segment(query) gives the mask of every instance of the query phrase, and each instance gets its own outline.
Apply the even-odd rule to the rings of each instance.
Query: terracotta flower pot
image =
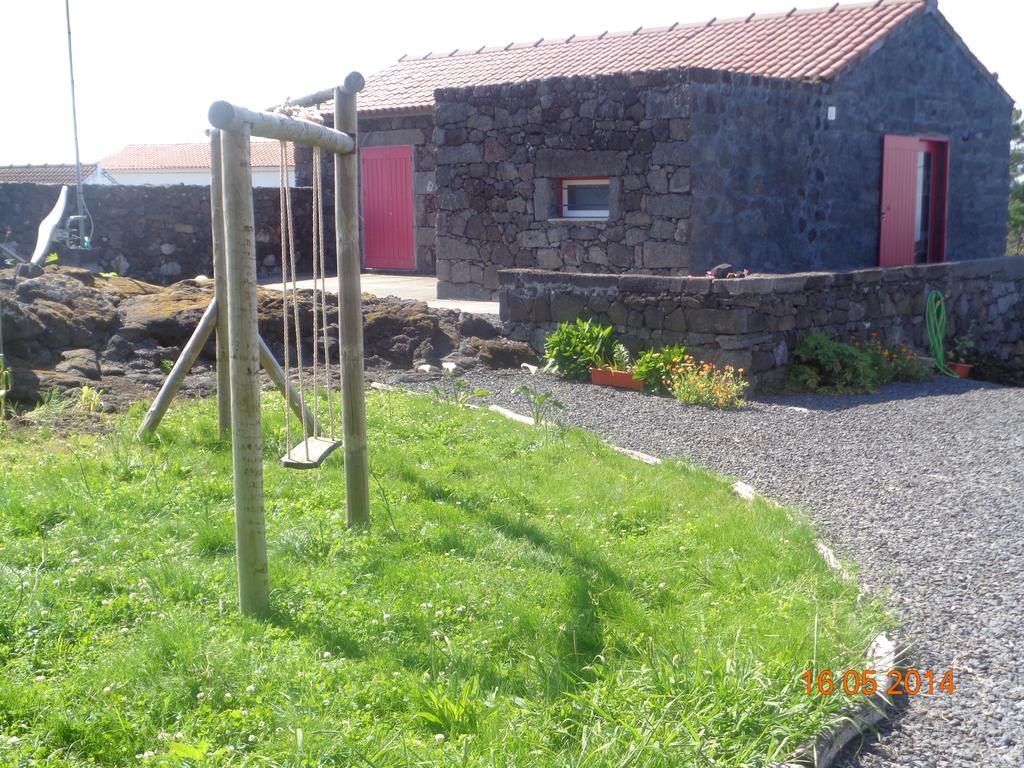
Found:
[[[591,381],[595,384],[635,390],[643,390],[645,382],[634,378],[632,371],[618,371],[602,368],[591,368]]]
[[[970,377],[973,366],[970,364],[951,362],[949,366],[960,378],[965,379]]]

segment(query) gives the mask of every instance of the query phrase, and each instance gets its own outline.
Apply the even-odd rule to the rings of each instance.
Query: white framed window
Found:
[[[602,178],[586,178],[562,179],[562,200],[561,211],[564,218],[608,219],[610,207],[609,202],[610,186],[608,177]]]

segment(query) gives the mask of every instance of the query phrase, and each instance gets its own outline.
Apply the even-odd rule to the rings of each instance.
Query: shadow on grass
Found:
[[[364,657],[365,653],[356,639],[344,629],[321,620],[302,621],[274,606],[267,620],[276,627],[287,630],[295,634],[310,637],[334,655],[352,659],[359,659]]]
[[[626,580],[601,557],[591,551],[583,551],[571,542],[550,535],[528,519],[529,515],[541,514],[540,508],[527,498],[518,500],[527,507],[526,513],[514,516],[495,509],[492,499],[465,490],[452,489],[424,477],[408,473],[407,478],[416,484],[424,496],[435,501],[458,502],[462,511],[481,520],[508,538],[523,541],[559,561],[558,570],[568,581],[565,606],[571,618],[560,632],[558,645],[547,658],[535,656],[544,676],[547,696],[554,698],[596,679],[592,668],[606,650],[606,617],[616,617],[619,612],[618,593],[627,586]]]

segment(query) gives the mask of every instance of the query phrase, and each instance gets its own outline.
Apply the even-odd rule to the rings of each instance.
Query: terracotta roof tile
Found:
[[[896,26],[927,6],[927,0],[883,0],[870,3],[708,22],[593,36],[573,36],[566,40],[540,41],[418,57],[407,57],[369,78],[359,98],[360,112],[369,114],[430,109],[435,89],[531,80],[555,76],[592,75],[688,67],[718,69],[771,77],[810,80],[831,78],[848,62],[867,51]]]
[[[208,169],[210,165],[210,143],[197,143],[171,144],[140,144],[130,145],[100,160],[99,165],[108,171],[148,170]],[[251,141],[251,163],[253,167],[277,167],[279,162],[279,145],[277,141],[255,141]],[[294,167],[294,154],[292,145],[289,146],[288,164]]]
[[[40,165],[18,165],[0,166],[0,183],[26,183],[64,185],[71,185],[76,183],[75,164],[42,164]],[[85,181],[96,169],[96,164],[82,164],[82,180]]]

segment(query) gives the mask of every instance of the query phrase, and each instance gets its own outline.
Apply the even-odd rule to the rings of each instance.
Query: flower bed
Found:
[[[644,351],[634,361],[628,349],[614,337],[613,329],[590,320],[578,320],[563,323],[546,339],[545,352],[548,361],[547,370],[572,379],[585,379],[589,372],[593,382],[646,390],[650,393],[675,396],[682,403],[720,408],[739,408],[745,404],[744,395],[749,385],[742,369],[698,361],[680,344]]]
[[[880,386],[893,381],[921,381],[934,375],[932,369],[904,344],[897,346],[885,346],[874,332],[865,343],[852,338],[848,344],[835,340],[820,332],[813,332],[804,337],[793,352],[792,361],[787,372],[786,385],[790,390],[843,394],[874,392]]]

